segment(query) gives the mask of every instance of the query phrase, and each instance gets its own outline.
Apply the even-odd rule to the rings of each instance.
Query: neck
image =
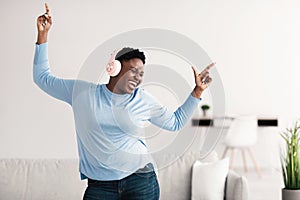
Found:
[[[119,91],[118,91],[116,87],[115,88],[117,81],[118,80],[114,78],[110,78],[108,84],[106,84],[107,88],[113,93],[119,94],[123,94]]]

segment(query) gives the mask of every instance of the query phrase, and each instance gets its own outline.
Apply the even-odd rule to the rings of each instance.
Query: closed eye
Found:
[[[131,68],[130,70],[135,74],[137,74],[139,70],[136,68]],[[142,77],[144,74],[144,72],[143,71],[138,74]]]
[[[138,71],[136,68],[131,68],[130,70],[135,73]]]

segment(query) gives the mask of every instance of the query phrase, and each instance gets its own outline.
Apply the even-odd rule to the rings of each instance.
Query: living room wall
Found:
[[[76,78],[85,60],[96,47],[113,36],[124,32],[141,28],[159,28],[171,30],[183,34],[198,43],[207,53],[211,59],[217,63],[216,68],[222,80],[226,97],[226,115],[253,114],[260,116],[274,116],[279,118],[279,129],[283,128],[299,117],[300,103],[299,85],[300,63],[298,56],[300,41],[299,3],[295,1],[240,1],[236,0],[222,1],[213,0],[197,1],[176,1],[172,0],[160,1],[139,1],[135,0],[125,1],[81,1],[77,0],[55,1],[49,0],[54,22],[49,38],[49,55],[52,73],[59,77]],[[44,93],[32,82],[32,67],[36,36],[36,17],[44,12],[44,2],[31,0],[25,1],[1,1],[0,11],[1,31],[0,43],[1,62],[1,111],[0,158],[72,158],[77,157],[77,148],[74,123],[71,107],[64,103],[51,97]],[[195,131],[190,122],[180,134],[187,134],[186,140],[190,139]],[[159,140],[153,145],[157,147],[165,145],[172,133],[166,133],[163,140]],[[197,138],[191,149],[197,150],[201,138]],[[203,103],[211,103],[208,91],[204,96]],[[172,109],[176,109],[176,102],[173,98],[172,102],[166,102]],[[164,102],[165,97],[157,91],[158,98]],[[194,117],[199,117],[202,112],[196,111]],[[182,70],[177,62],[177,70]],[[199,70],[205,66],[198,66]],[[188,82],[192,84],[191,78]]]

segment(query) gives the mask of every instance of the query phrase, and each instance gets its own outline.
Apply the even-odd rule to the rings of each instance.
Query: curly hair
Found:
[[[123,60],[127,61],[134,58],[138,58],[142,60],[143,64],[145,64],[145,59],[146,59],[144,54],[145,53],[138,50],[140,49],[136,49],[128,47],[125,47],[119,51],[116,56],[116,60],[118,60],[122,63]]]

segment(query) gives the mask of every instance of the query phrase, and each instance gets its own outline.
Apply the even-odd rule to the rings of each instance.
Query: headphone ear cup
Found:
[[[114,74],[112,75],[115,76],[116,76],[120,73],[121,69],[121,62],[119,60],[115,60],[114,62],[115,68],[116,69]]]
[[[106,68],[106,72],[107,72],[109,76],[113,77],[118,75],[121,70],[121,65],[120,61],[116,60],[113,60],[113,62],[107,64]]]

